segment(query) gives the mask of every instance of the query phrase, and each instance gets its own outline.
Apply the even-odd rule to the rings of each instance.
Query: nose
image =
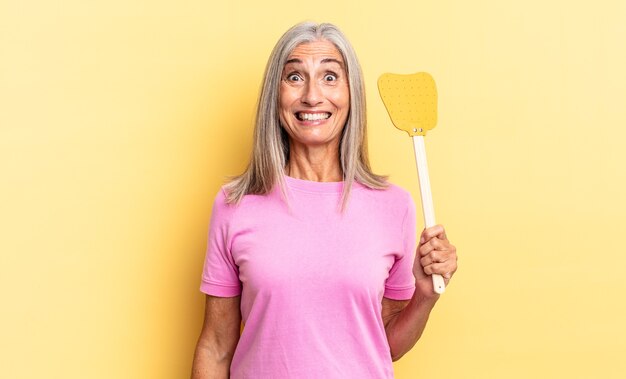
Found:
[[[309,81],[306,85],[303,92],[301,100],[304,104],[311,106],[316,106],[323,102],[323,96],[322,91],[318,83],[314,81]]]

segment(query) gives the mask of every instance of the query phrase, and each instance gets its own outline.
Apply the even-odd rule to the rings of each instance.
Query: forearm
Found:
[[[228,379],[230,375],[230,366],[232,358],[232,354],[220,354],[209,347],[199,343],[196,348],[193,363],[191,379]]]
[[[230,365],[240,337],[241,322],[240,305],[240,296],[232,297],[218,297],[206,295],[205,317],[203,327],[198,340],[194,356],[191,379],[228,379],[230,375]]]
[[[385,328],[392,358],[394,361],[399,359],[412,348],[421,336],[427,323],[430,313],[438,299],[439,295],[423,297],[416,292],[410,300],[405,308],[390,319]]]

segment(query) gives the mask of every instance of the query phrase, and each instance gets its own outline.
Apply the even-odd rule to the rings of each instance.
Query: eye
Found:
[[[299,75],[294,73],[295,74],[290,74],[287,76],[287,80],[289,81],[298,82],[296,81],[301,81],[302,79]]]
[[[324,77],[324,81],[330,82],[335,81],[337,80],[337,76],[334,74],[326,74]]]

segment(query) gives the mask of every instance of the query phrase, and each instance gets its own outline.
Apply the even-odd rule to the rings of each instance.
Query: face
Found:
[[[344,62],[340,52],[331,42],[322,40],[298,45],[290,55],[283,69],[279,93],[279,111],[281,124],[290,136],[291,149],[305,146],[310,147],[324,145],[338,148],[342,131],[348,117],[350,100],[348,80]]]

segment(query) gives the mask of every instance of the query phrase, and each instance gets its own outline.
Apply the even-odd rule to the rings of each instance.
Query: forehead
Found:
[[[297,46],[290,54],[288,58],[288,64],[295,59],[309,59],[320,60],[330,58],[343,63],[343,59],[341,54],[334,44],[332,42],[325,40],[320,40],[316,41],[304,43]]]

